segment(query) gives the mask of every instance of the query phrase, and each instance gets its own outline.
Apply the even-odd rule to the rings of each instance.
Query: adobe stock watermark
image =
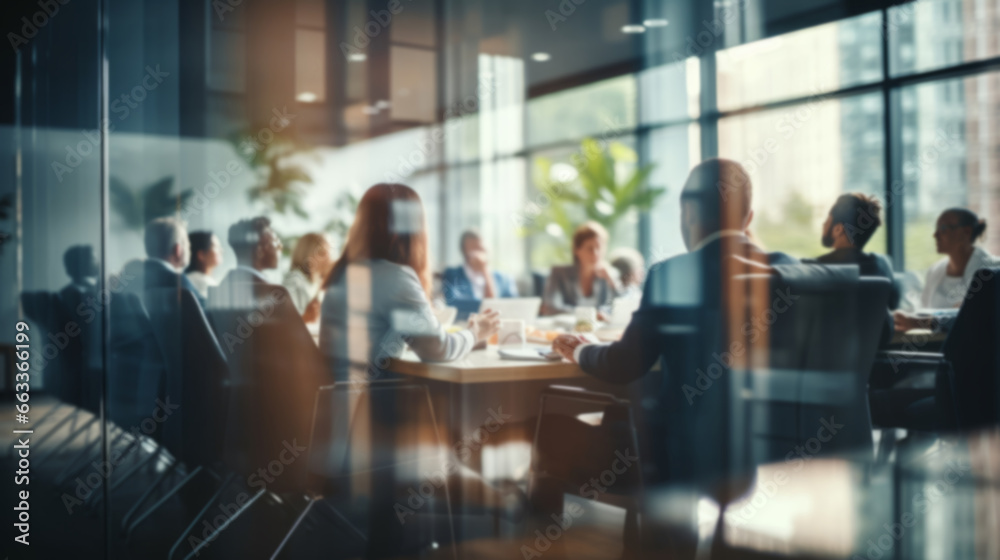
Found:
[[[689,405],[693,405],[695,398],[701,396],[713,386],[715,380],[719,379],[724,373],[732,367],[736,359],[741,358],[746,352],[747,348],[743,340],[733,340],[730,345],[728,351],[724,351],[721,355],[717,352],[713,352],[712,356],[715,361],[706,367],[705,371],[697,368],[696,373],[695,387],[685,383],[682,388]],[[759,316],[754,316],[742,326],[740,332],[751,345],[767,332],[780,315],[788,311],[801,296],[792,294],[787,286],[784,290],[776,289],[770,307]]]
[[[406,156],[399,156],[395,169],[385,173],[384,181],[388,183],[398,183],[402,182],[422,166],[426,165],[431,159],[436,147],[443,143],[446,134],[454,131],[462,122],[461,118],[465,115],[475,113],[479,110],[481,98],[492,93],[495,89],[495,84],[491,79],[480,77],[475,93],[467,96],[451,105],[444,113],[444,125],[434,125],[425,137],[417,142],[417,146]]]
[[[712,45],[721,37],[727,26],[735,22],[743,9],[747,0],[740,0],[736,2],[728,2],[722,3],[722,7],[716,9],[713,20],[702,20],[702,29],[696,34],[686,36],[684,43],[685,47],[683,52],[677,51],[673,52],[671,57],[674,62],[679,62],[689,58],[701,56],[711,49]]]
[[[50,19],[54,17],[58,14],[60,7],[68,4],[70,0],[39,0],[37,4],[40,9],[33,13],[30,17],[26,16],[21,18],[22,26],[20,30],[20,34],[13,32],[8,32],[7,37],[11,45],[13,51],[17,52],[22,45],[26,45],[30,39],[34,38],[39,33],[40,29],[45,27],[49,23]]]
[[[117,115],[119,121],[123,121],[130,115],[132,110],[137,109],[146,98],[150,92],[158,88],[166,78],[171,74],[161,70],[159,64],[154,67],[146,65],[146,73],[139,83],[128,92],[123,94],[110,104],[110,110]],[[80,134],[84,137],[75,146],[67,145],[64,162],[52,161],[51,167],[58,181],[62,182],[65,175],[73,173],[77,167],[81,165],[84,159],[100,149],[101,128],[91,131],[83,130]],[[109,133],[115,130],[115,123],[108,117],[105,121],[106,128]]]
[[[212,171],[208,174],[211,180],[200,188],[195,188],[193,196],[186,202],[181,212],[181,217],[186,220],[191,216],[199,214],[230,185],[231,181],[244,171],[244,162],[234,158],[225,164],[222,170]],[[285,106],[280,110],[275,107],[272,111],[272,116],[267,126],[261,128],[256,134],[245,136],[238,147],[244,152],[248,154],[262,151],[267,146],[275,140],[275,134],[286,129],[298,115],[289,112]]]
[[[74,495],[64,492],[61,497],[62,502],[68,514],[74,514],[73,508],[83,504],[104,481],[109,479],[125,456],[120,451],[111,449],[108,461],[96,461],[92,463],[93,470],[85,478],[81,475],[75,479],[76,485]],[[164,401],[156,399],[156,407],[149,417],[145,418],[137,425],[132,427],[129,432],[134,439],[152,435],[156,430],[158,425],[166,422],[169,418],[181,405],[172,404],[168,395]]]
[[[901,514],[898,521],[882,524],[883,532],[877,537],[867,540],[866,555],[854,554],[850,560],[878,560],[891,557],[891,551],[904,536],[907,531],[918,524],[919,518],[942,499],[963,477],[971,471],[971,465],[967,463],[961,463],[953,459],[946,464],[947,468],[944,474],[924,491],[917,492],[910,500],[910,507]]]
[[[217,539],[219,535],[253,497],[247,492],[242,489],[232,502],[218,504],[219,513],[210,520],[206,518],[202,520],[202,530],[200,538],[193,534],[188,534],[186,541],[197,557],[212,542]],[[259,489],[256,494],[266,491],[267,487],[285,472],[286,468],[293,464],[309,448],[297,445],[297,440],[293,439],[290,443],[286,440],[282,442],[283,448],[275,459],[248,476],[246,480],[246,486]]]
[[[405,524],[407,516],[413,515],[433,498],[436,492],[447,484],[448,477],[458,471],[462,462],[467,462],[471,457],[472,453],[479,450],[489,439],[491,434],[497,432],[512,416],[502,412],[502,405],[492,409],[488,409],[488,414],[481,426],[453,446],[458,461],[452,460],[450,453],[445,459],[440,469],[425,477],[418,487],[408,489],[409,496],[404,503],[398,501],[392,506],[400,524]]]
[[[534,530],[535,539],[532,546],[522,545],[520,551],[524,560],[541,557],[573,524],[575,520],[582,516],[585,512],[585,508],[574,502],[567,503],[562,514],[551,514],[552,523],[548,525],[543,529]],[[638,464],[639,459],[638,455],[632,455],[630,448],[615,451],[615,458],[609,468],[605,470],[582,485],[579,490],[579,495],[591,501],[595,501],[617,483],[620,476],[625,474],[634,466]]]
[[[284,301],[287,295],[287,291],[283,289],[274,289],[264,298],[254,298],[253,303],[255,309],[237,317],[234,332],[223,332],[222,341],[230,355],[235,351],[236,347],[245,343],[252,335],[255,329],[263,324],[273,314],[275,309]]]
[[[356,60],[363,60],[364,49],[390,25],[394,17],[403,11],[404,7],[402,0],[389,0],[383,10],[369,10],[370,19],[361,27],[355,25],[353,29],[354,33],[350,44],[342,41],[339,46],[344,58],[349,61]],[[413,0],[405,0],[410,3]]]
[[[557,6],[558,12],[551,9],[545,10],[544,15],[552,31],[557,31],[557,24],[566,22],[568,18],[574,14],[578,6],[584,4],[587,0],[561,0]]]
[[[790,473],[795,473],[801,470],[806,463],[814,458],[821,450],[824,444],[830,442],[846,425],[838,423],[833,415],[829,419],[823,418],[819,419],[820,426],[817,430],[816,435],[806,440],[803,445],[798,445],[786,454],[784,462],[772,475],[767,481],[757,481],[755,490],[750,500],[736,509],[728,509],[726,513],[726,521],[736,526],[744,525],[756,515],[778,492],[779,488],[786,486],[790,480]]]

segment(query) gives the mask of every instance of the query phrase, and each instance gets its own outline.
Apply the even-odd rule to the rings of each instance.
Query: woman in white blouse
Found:
[[[184,273],[203,299],[208,297],[208,288],[218,286],[219,282],[212,276],[212,272],[222,263],[222,248],[218,237],[209,231],[191,231],[189,235],[191,259]]]
[[[362,197],[342,254],[329,276],[321,314],[320,347],[328,357],[336,380],[346,380],[348,371],[363,368],[364,379],[368,381],[384,378],[389,359],[400,356],[408,345],[421,360],[442,362],[460,359],[468,354],[477,343],[485,341],[500,328],[498,314],[488,309],[469,322],[466,328],[452,333],[446,332],[433,313],[430,297],[432,287],[425,215],[420,198],[410,187],[400,184],[376,184]]]
[[[986,230],[986,222],[971,211],[961,208],[953,208],[943,212],[938,220],[934,235],[938,253],[948,255],[929,269],[921,299],[921,307],[931,309],[946,309],[960,307],[977,271],[983,268],[997,266],[1000,261],[976,243]]]
[[[288,291],[292,301],[298,311],[303,317],[304,322],[311,323],[319,319],[320,309],[320,300],[319,295],[322,289],[323,283],[333,266],[332,247],[326,237],[317,233],[308,233],[299,238],[292,253],[291,267],[283,281],[283,285]]]

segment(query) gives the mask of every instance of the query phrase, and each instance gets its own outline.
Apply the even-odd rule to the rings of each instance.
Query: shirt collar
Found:
[[[725,237],[740,237],[747,242],[749,241],[744,231],[736,230],[721,230],[710,235],[704,238],[692,248],[690,252],[694,252],[699,250],[711,243]]]
[[[467,264],[463,264],[463,268],[466,275],[469,280],[477,283],[485,281],[485,277],[481,274],[477,272],[470,268]]]
[[[178,269],[168,262],[162,259],[156,258],[148,258],[149,261],[158,263],[165,267],[172,272],[176,274],[179,273]]]

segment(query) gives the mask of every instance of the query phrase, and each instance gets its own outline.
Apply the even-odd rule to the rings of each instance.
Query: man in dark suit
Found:
[[[858,265],[861,276],[886,277],[892,285],[889,305],[890,309],[895,309],[899,306],[900,294],[894,278],[893,268],[888,258],[883,255],[863,252],[865,246],[881,225],[881,205],[876,198],[860,193],[847,193],[839,197],[831,209],[823,228],[822,244],[833,251],[816,258],[813,262],[832,265]]]
[[[746,233],[752,219],[752,184],[744,168],[737,162],[724,159],[712,159],[701,163],[691,171],[681,195],[681,230],[688,252],[653,265],[646,281],[640,306],[619,342],[608,344],[588,344],[578,335],[562,335],[554,341],[553,348],[569,360],[579,363],[586,373],[610,382],[624,384],[644,376],[664,351],[669,353],[669,345],[665,345],[658,309],[718,309],[726,287],[725,280],[740,274],[768,271],[771,264],[794,264],[796,260],[782,253],[767,253],[753,243]]]
[[[142,267],[142,285],[146,291],[167,288],[179,289],[184,288],[193,292],[200,306],[204,308],[206,302],[183,272],[190,260],[190,244],[186,227],[181,220],[171,217],[153,219],[146,227],[144,238],[145,249],[148,257]]]

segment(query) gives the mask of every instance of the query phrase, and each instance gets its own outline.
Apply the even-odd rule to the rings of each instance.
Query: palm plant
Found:
[[[187,189],[175,194],[171,194],[176,179],[172,176],[166,176],[154,182],[147,187],[138,191],[129,187],[120,179],[116,177],[111,177],[109,183],[109,202],[112,209],[117,213],[126,229],[131,230],[141,231],[149,221],[158,218],[172,215],[182,208],[193,194],[192,189]]]
[[[545,235],[551,238],[570,238],[577,226],[585,221],[597,221],[614,234],[615,227],[622,218],[636,211],[648,211],[666,189],[647,187],[646,182],[654,167],[650,164],[636,167],[638,159],[635,151],[619,142],[600,142],[592,138],[587,138],[582,141],[580,150],[571,156],[570,164],[554,163],[548,158],[540,157],[535,160],[534,183],[541,193],[536,204],[529,206],[527,219],[521,221],[522,235]],[[559,242],[556,257],[565,260],[569,250],[564,242]]]
[[[309,214],[303,206],[304,186],[313,184],[313,180],[303,163],[306,157],[312,155],[312,148],[289,135],[278,132],[273,134],[272,139],[267,142],[256,141],[249,134],[238,134],[230,138],[237,151],[255,173],[257,180],[256,184],[248,190],[248,197],[253,202],[263,202],[271,211],[281,214],[291,212],[302,218],[308,218]]]

